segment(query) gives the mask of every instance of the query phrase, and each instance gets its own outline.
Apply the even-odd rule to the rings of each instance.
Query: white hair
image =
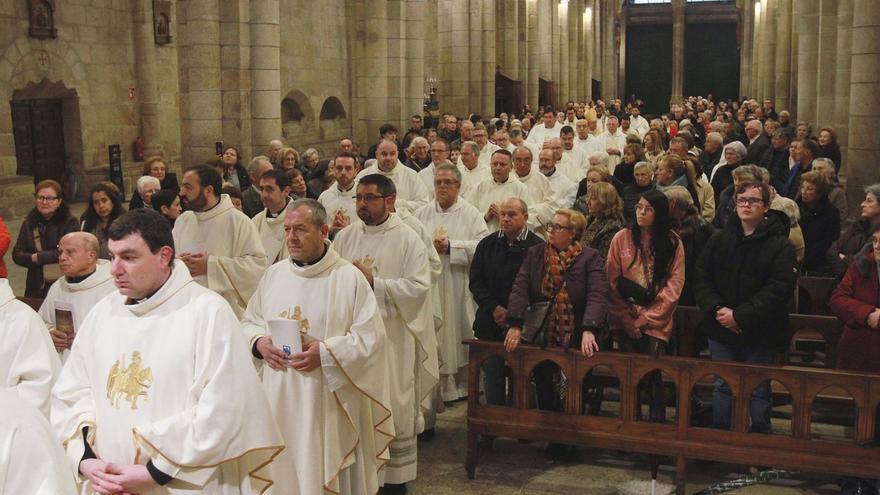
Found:
[[[141,176],[137,181],[136,186],[137,190],[141,193],[145,191],[148,186],[152,185],[157,188],[161,188],[161,184],[159,180],[155,177],[151,176]]]

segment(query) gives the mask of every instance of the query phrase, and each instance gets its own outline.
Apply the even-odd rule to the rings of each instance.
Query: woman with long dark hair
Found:
[[[611,328],[621,350],[628,352],[649,353],[654,357],[664,355],[672,333],[674,312],[684,287],[684,251],[682,243],[671,227],[668,198],[660,191],[651,190],[644,192],[636,205],[636,218],[629,227],[618,232],[612,240],[606,264],[607,275],[610,288],[610,310]],[[648,375],[646,384],[651,390],[651,420],[661,422],[665,420],[665,401],[662,395],[662,382],[659,373]]]
[[[115,184],[104,181],[97,184],[90,190],[87,208],[81,217],[80,231],[91,233],[97,237],[100,245],[99,258],[104,259],[110,259],[107,245],[109,229],[114,220],[126,212],[122,204],[120,192]]]

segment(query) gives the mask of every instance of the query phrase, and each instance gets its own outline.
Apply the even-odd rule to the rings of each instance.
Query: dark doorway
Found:
[[[522,107],[522,97],[521,82],[506,77],[501,72],[497,72],[495,79],[495,95],[495,109],[497,114],[504,112],[510,115],[514,115],[518,113]]]
[[[552,81],[549,81],[539,78],[539,100],[538,104],[545,107],[549,105],[557,106],[557,94],[556,83]]]
[[[61,183],[65,190],[65,195],[69,196],[69,178],[67,173],[62,103],[62,99],[24,99],[26,100],[12,100],[11,105],[18,175],[33,175],[35,183],[47,179],[52,179]]]
[[[626,95],[634,94],[645,102],[643,113],[659,114],[668,111],[672,88],[672,25],[634,25],[627,27],[626,38]]]
[[[592,100],[598,100],[602,98],[601,90],[602,88],[601,82],[593,79],[591,81],[591,90]]]
[[[716,101],[739,98],[740,56],[737,46],[736,23],[712,24],[687,24],[685,31],[685,67],[684,94],[705,96],[711,93]]]

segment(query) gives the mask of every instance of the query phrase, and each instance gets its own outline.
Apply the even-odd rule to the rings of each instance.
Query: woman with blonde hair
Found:
[[[606,182],[599,182],[589,187],[585,195],[581,197],[576,201],[574,209],[584,214],[587,219],[587,226],[581,239],[584,244],[597,250],[604,260],[606,258],[613,236],[624,227],[623,208],[623,201],[613,186]]]
[[[289,172],[296,167],[300,160],[300,155],[293,147],[283,147],[279,153],[279,169]]]

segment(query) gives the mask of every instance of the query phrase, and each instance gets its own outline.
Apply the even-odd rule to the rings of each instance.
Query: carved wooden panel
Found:
[[[27,4],[29,15],[29,36],[40,39],[56,38],[57,31],[54,25],[54,0],[28,0]]]

